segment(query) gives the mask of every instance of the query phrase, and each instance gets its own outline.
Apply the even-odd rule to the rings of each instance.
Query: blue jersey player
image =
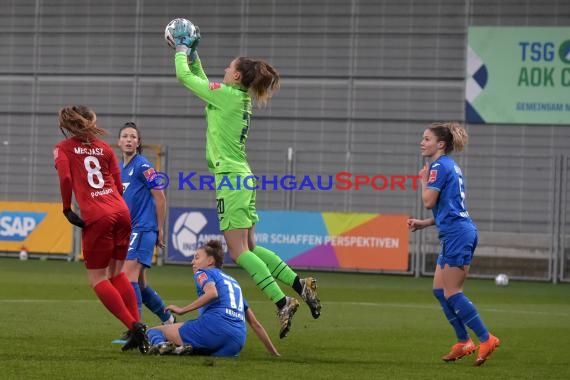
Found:
[[[123,189],[123,197],[129,209],[132,222],[132,231],[124,270],[136,294],[139,311],[141,315],[143,304],[159,317],[163,323],[174,323],[174,318],[170,312],[165,312],[165,304],[158,294],[147,282],[145,269],[151,267],[154,247],[165,248],[163,235],[166,210],[166,200],[163,190],[153,188],[155,171],[152,165],[142,154],[142,141],[140,132],[135,123],[127,122],[119,131],[118,145],[122,153],[123,158],[120,164]]]
[[[177,314],[181,315],[198,309],[199,315],[197,319],[171,325],[163,325],[149,329],[147,334],[151,345],[149,353],[160,355],[176,353],[181,354],[207,355],[227,357],[236,357],[241,351],[246,341],[246,320],[270,353],[275,356],[280,356],[262,325],[258,322],[243,296],[240,286],[236,280],[221,270],[224,255],[221,243],[216,240],[211,240],[197,250],[192,262],[194,274],[194,278],[198,299],[184,307],[170,305],[166,308]]]
[[[463,293],[463,285],[468,273],[478,239],[476,227],[470,217],[465,204],[465,185],[461,170],[454,160],[446,154],[460,152],[467,143],[467,132],[460,124],[453,122],[447,123],[434,123],[424,131],[421,147],[422,156],[430,160],[430,165],[425,165],[420,172],[422,188],[422,198],[424,206],[433,211],[433,218],[425,219],[408,219],[408,226],[412,232],[433,225],[438,228],[442,250],[438,257],[433,282],[433,293],[440,303],[446,317],[455,330],[458,342],[452,346],[451,351],[441,359],[447,362],[455,361],[475,352],[477,348],[469,336],[465,326],[470,328],[477,336],[480,343],[475,365],[479,366],[485,362],[500,343],[498,338],[490,334],[473,304]]]

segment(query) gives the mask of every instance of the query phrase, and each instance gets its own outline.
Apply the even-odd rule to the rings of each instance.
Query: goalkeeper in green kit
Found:
[[[206,108],[207,130],[206,157],[210,171],[215,177],[218,220],[232,259],[248,272],[259,289],[275,303],[280,324],[280,338],[284,338],[290,330],[292,318],[300,304],[296,299],[285,295],[275,280],[279,280],[294,289],[308,305],[314,318],[320,317],[321,304],[318,297],[316,280],[311,277],[301,279],[276,253],[255,244],[255,225],[259,220],[256,210],[256,181],[248,164],[245,145],[248,134],[253,102],[264,107],[273,92],[279,88],[279,74],[273,67],[264,61],[241,57],[234,59],[226,69],[222,83],[209,82],[196,51],[200,36],[199,31],[188,20],[178,19],[169,29],[176,49],[175,62],[177,79],[190,91],[207,103]]]

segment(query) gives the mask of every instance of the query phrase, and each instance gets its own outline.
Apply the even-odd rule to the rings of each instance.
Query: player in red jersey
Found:
[[[82,246],[85,265],[87,269],[89,281],[96,294],[105,307],[127,327],[131,333],[122,350],[137,348],[145,353],[149,346],[146,337],[146,327],[140,322],[136,298],[132,287],[122,269],[127,252],[131,230],[130,213],[122,197],[122,188],[120,172],[114,150],[105,142],[97,137],[107,133],[96,125],[96,113],[86,106],[68,106],[59,110],[59,128],[67,138],[57,144],[53,153],[56,167],[59,177],[64,214],[70,223],[82,228]],[[72,191],[74,193],[81,212],[81,217],[71,210]]]

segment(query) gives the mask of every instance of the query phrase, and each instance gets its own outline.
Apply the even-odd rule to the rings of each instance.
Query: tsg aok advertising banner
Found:
[[[570,125],[570,27],[470,27],[468,33],[466,95],[466,120],[470,123],[524,124],[563,124]]]

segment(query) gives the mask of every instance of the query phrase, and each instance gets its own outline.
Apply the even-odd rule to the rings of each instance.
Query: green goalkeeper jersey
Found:
[[[237,86],[228,85],[209,81],[198,58],[189,65],[185,52],[178,52],[175,56],[176,75],[179,81],[192,92],[207,103],[205,110],[207,122],[206,143],[206,157],[210,173],[252,173],[248,163],[245,144],[247,139],[250,117],[252,113],[251,98],[246,90]]]

